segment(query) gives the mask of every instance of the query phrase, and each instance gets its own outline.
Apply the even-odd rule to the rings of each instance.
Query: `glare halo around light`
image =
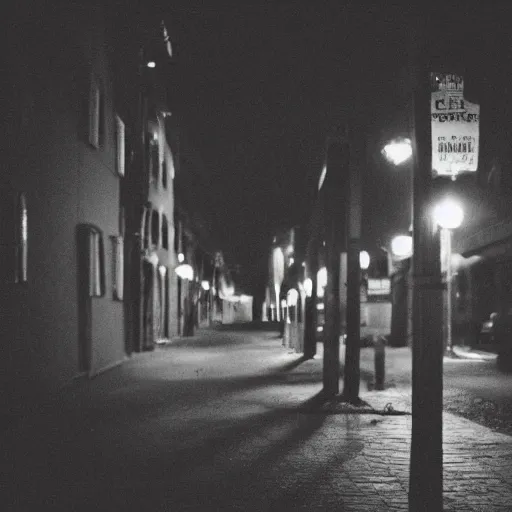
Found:
[[[404,162],[408,160],[412,155],[412,145],[410,139],[406,138],[404,139],[398,139],[390,142],[383,148],[382,153],[388,161],[395,165],[399,165]]]
[[[464,216],[463,210],[460,204],[451,198],[447,198],[435,206],[433,213],[435,222],[442,228],[447,229],[456,229],[462,224]]]

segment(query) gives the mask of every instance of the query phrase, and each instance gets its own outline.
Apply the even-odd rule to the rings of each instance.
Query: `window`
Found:
[[[164,157],[162,164],[162,185],[164,189],[167,189],[168,183],[168,177],[167,160],[165,156]]]
[[[101,297],[104,293],[104,271],[103,248],[103,242],[101,234],[99,231],[91,231],[89,235],[89,295],[92,297]]]
[[[125,174],[125,124],[119,116],[116,116],[116,164],[117,172],[119,176],[124,176]]]
[[[142,213],[142,219],[141,224],[142,222],[141,230],[143,238],[142,242],[144,248],[149,248],[150,242],[149,233],[150,235],[150,221],[151,215],[152,209],[151,211],[151,206],[146,205]]]
[[[123,300],[124,283],[124,240],[122,236],[111,236],[112,246],[112,279],[113,299],[121,301]]]
[[[96,148],[100,147],[104,134],[103,117],[104,101],[99,82],[96,77],[92,76],[90,84],[89,109],[89,143]]]
[[[161,237],[162,245],[163,249],[168,249],[169,247],[169,243],[168,230],[169,230],[167,218],[165,214],[163,214],[162,217],[162,222]]]
[[[23,283],[27,282],[28,250],[28,225],[27,210],[26,197],[24,193],[19,193],[18,197],[16,217],[16,222],[15,257],[15,274],[14,279],[15,283]]]
[[[159,214],[156,210],[152,210],[151,215],[151,242],[153,246],[158,247],[160,243],[160,221]]]
[[[156,184],[158,184],[159,176],[160,157],[159,152],[158,134],[150,130],[148,132],[148,142],[149,148],[148,153],[148,165],[149,179]]]
[[[102,297],[105,292],[105,274],[104,255],[103,238],[102,231],[95,226],[87,224],[82,224],[78,226],[78,243],[79,263],[80,281],[83,287],[82,290],[90,297]]]
[[[17,192],[10,187],[0,186],[0,281],[4,283],[15,284],[27,283],[28,278],[28,219],[26,194],[22,192]]]

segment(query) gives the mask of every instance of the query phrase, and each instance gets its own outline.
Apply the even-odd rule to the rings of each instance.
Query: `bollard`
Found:
[[[385,345],[384,340],[381,336],[377,336],[374,340],[374,356],[375,378],[375,390],[384,390],[385,372]]]

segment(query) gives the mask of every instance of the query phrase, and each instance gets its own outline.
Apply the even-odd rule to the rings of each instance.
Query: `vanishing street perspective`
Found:
[[[8,512],[287,512],[511,512],[512,504],[512,6],[504,2],[405,3],[338,0],[99,0],[55,2],[7,0],[3,24],[5,64],[0,96],[4,145],[0,183],[0,510]]]

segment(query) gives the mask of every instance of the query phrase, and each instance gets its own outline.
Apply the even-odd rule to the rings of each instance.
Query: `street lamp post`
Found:
[[[451,199],[447,199],[436,205],[433,213],[435,222],[441,227],[441,249],[444,250],[445,262],[444,266],[446,270],[446,289],[445,312],[446,337],[445,344],[446,355],[453,356],[452,321],[452,267],[451,263],[452,251],[452,238],[453,230],[458,228],[461,224],[463,220],[464,214],[461,206]]]
[[[191,316],[193,312],[192,307],[190,293],[190,285],[193,281],[194,275],[194,271],[191,265],[185,263],[181,263],[175,268],[175,272],[185,285],[186,287],[186,294],[184,304],[184,323],[183,336],[192,336],[194,325]]]
[[[411,322],[412,321],[411,314],[412,295],[410,287],[411,280],[410,275],[410,262],[412,255],[412,236],[408,235],[396,235],[391,242],[391,265],[393,269],[390,276],[391,280],[391,299],[392,303],[391,322],[391,344],[395,346],[410,346]]]

